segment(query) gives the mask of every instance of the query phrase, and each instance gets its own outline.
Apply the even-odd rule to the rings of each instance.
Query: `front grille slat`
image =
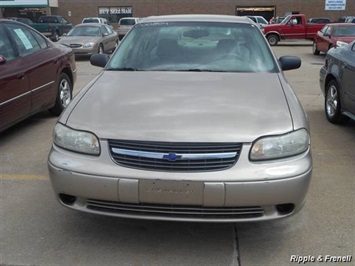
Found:
[[[238,160],[242,147],[242,143],[186,143],[135,141],[113,140],[108,140],[110,153],[113,160],[120,165],[132,168],[147,170],[187,172],[210,171],[215,171],[227,169],[233,166]],[[161,157],[162,154],[167,156],[172,153],[180,158],[172,160]],[[218,158],[231,152],[231,156],[228,155],[229,158]],[[197,156],[206,158],[191,158]],[[189,154],[190,158],[186,158]],[[179,155],[186,155],[182,157]],[[153,155],[154,159],[150,156]]]
[[[142,216],[154,216],[167,217],[184,218],[188,217],[201,218],[217,218],[221,219],[226,218],[241,218],[262,217],[264,214],[264,210],[260,206],[242,207],[220,207],[218,208],[214,207],[192,206],[170,205],[141,204],[135,204],[89,199],[87,202],[87,208],[93,210],[104,212],[109,212],[123,214],[128,214]]]

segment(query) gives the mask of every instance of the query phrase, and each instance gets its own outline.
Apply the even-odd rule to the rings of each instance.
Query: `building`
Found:
[[[329,17],[332,21],[346,15],[355,15],[355,0],[59,0],[55,1],[39,0],[0,0],[0,6],[7,2],[21,2],[22,6],[17,8],[18,15],[23,16],[25,12],[34,12],[33,7],[28,3],[35,2],[49,2],[48,6],[36,11],[35,12],[43,12],[47,14],[53,14],[62,15],[75,24],[80,23],[83,17],[94,16],[106,17],[110,22],[115,23],[122,17],[128,16],[143,17],[153,15],[178,14],[188,13],[203,14],[252,15],[262,15],[268,20],[273,17],[299,13],[306,14],[307,17]],[[8,8],[3,8],[4,16],[9,16]],[[27,6],[22,3],[26,2]]]

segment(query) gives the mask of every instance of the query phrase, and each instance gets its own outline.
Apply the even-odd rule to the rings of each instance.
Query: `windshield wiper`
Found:
[[[194,72],[230,72],[228,71],[219,70],[205,69],[201,69],[195,68],[197,69],[186,69],[176,70],[179,71]]]
[[[132,67],[123,67],[121,68],[109,68],[106,70],[124,71],[141,71],[140,69],[136,69]]]

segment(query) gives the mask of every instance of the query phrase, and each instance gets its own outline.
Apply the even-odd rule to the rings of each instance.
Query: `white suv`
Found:
[[[83,18],[82,23],[98,23],[108,25],[112,27],[107,19],[99,17],[86,17],[88,18]]]
[[[118,23],[118,32],[119,40],[123,40],[122,39],[134,25],[138,22],[139,18],[135,17],[123,17],[125,18],[121,18]]]

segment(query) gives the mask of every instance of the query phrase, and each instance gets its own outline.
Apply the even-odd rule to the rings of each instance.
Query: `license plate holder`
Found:
[[[203,205],[203,182],[191,181],[178,181],[156,180],[139,180],[139,194],[140,202],[143,203],[168,204],[181,205]]]

